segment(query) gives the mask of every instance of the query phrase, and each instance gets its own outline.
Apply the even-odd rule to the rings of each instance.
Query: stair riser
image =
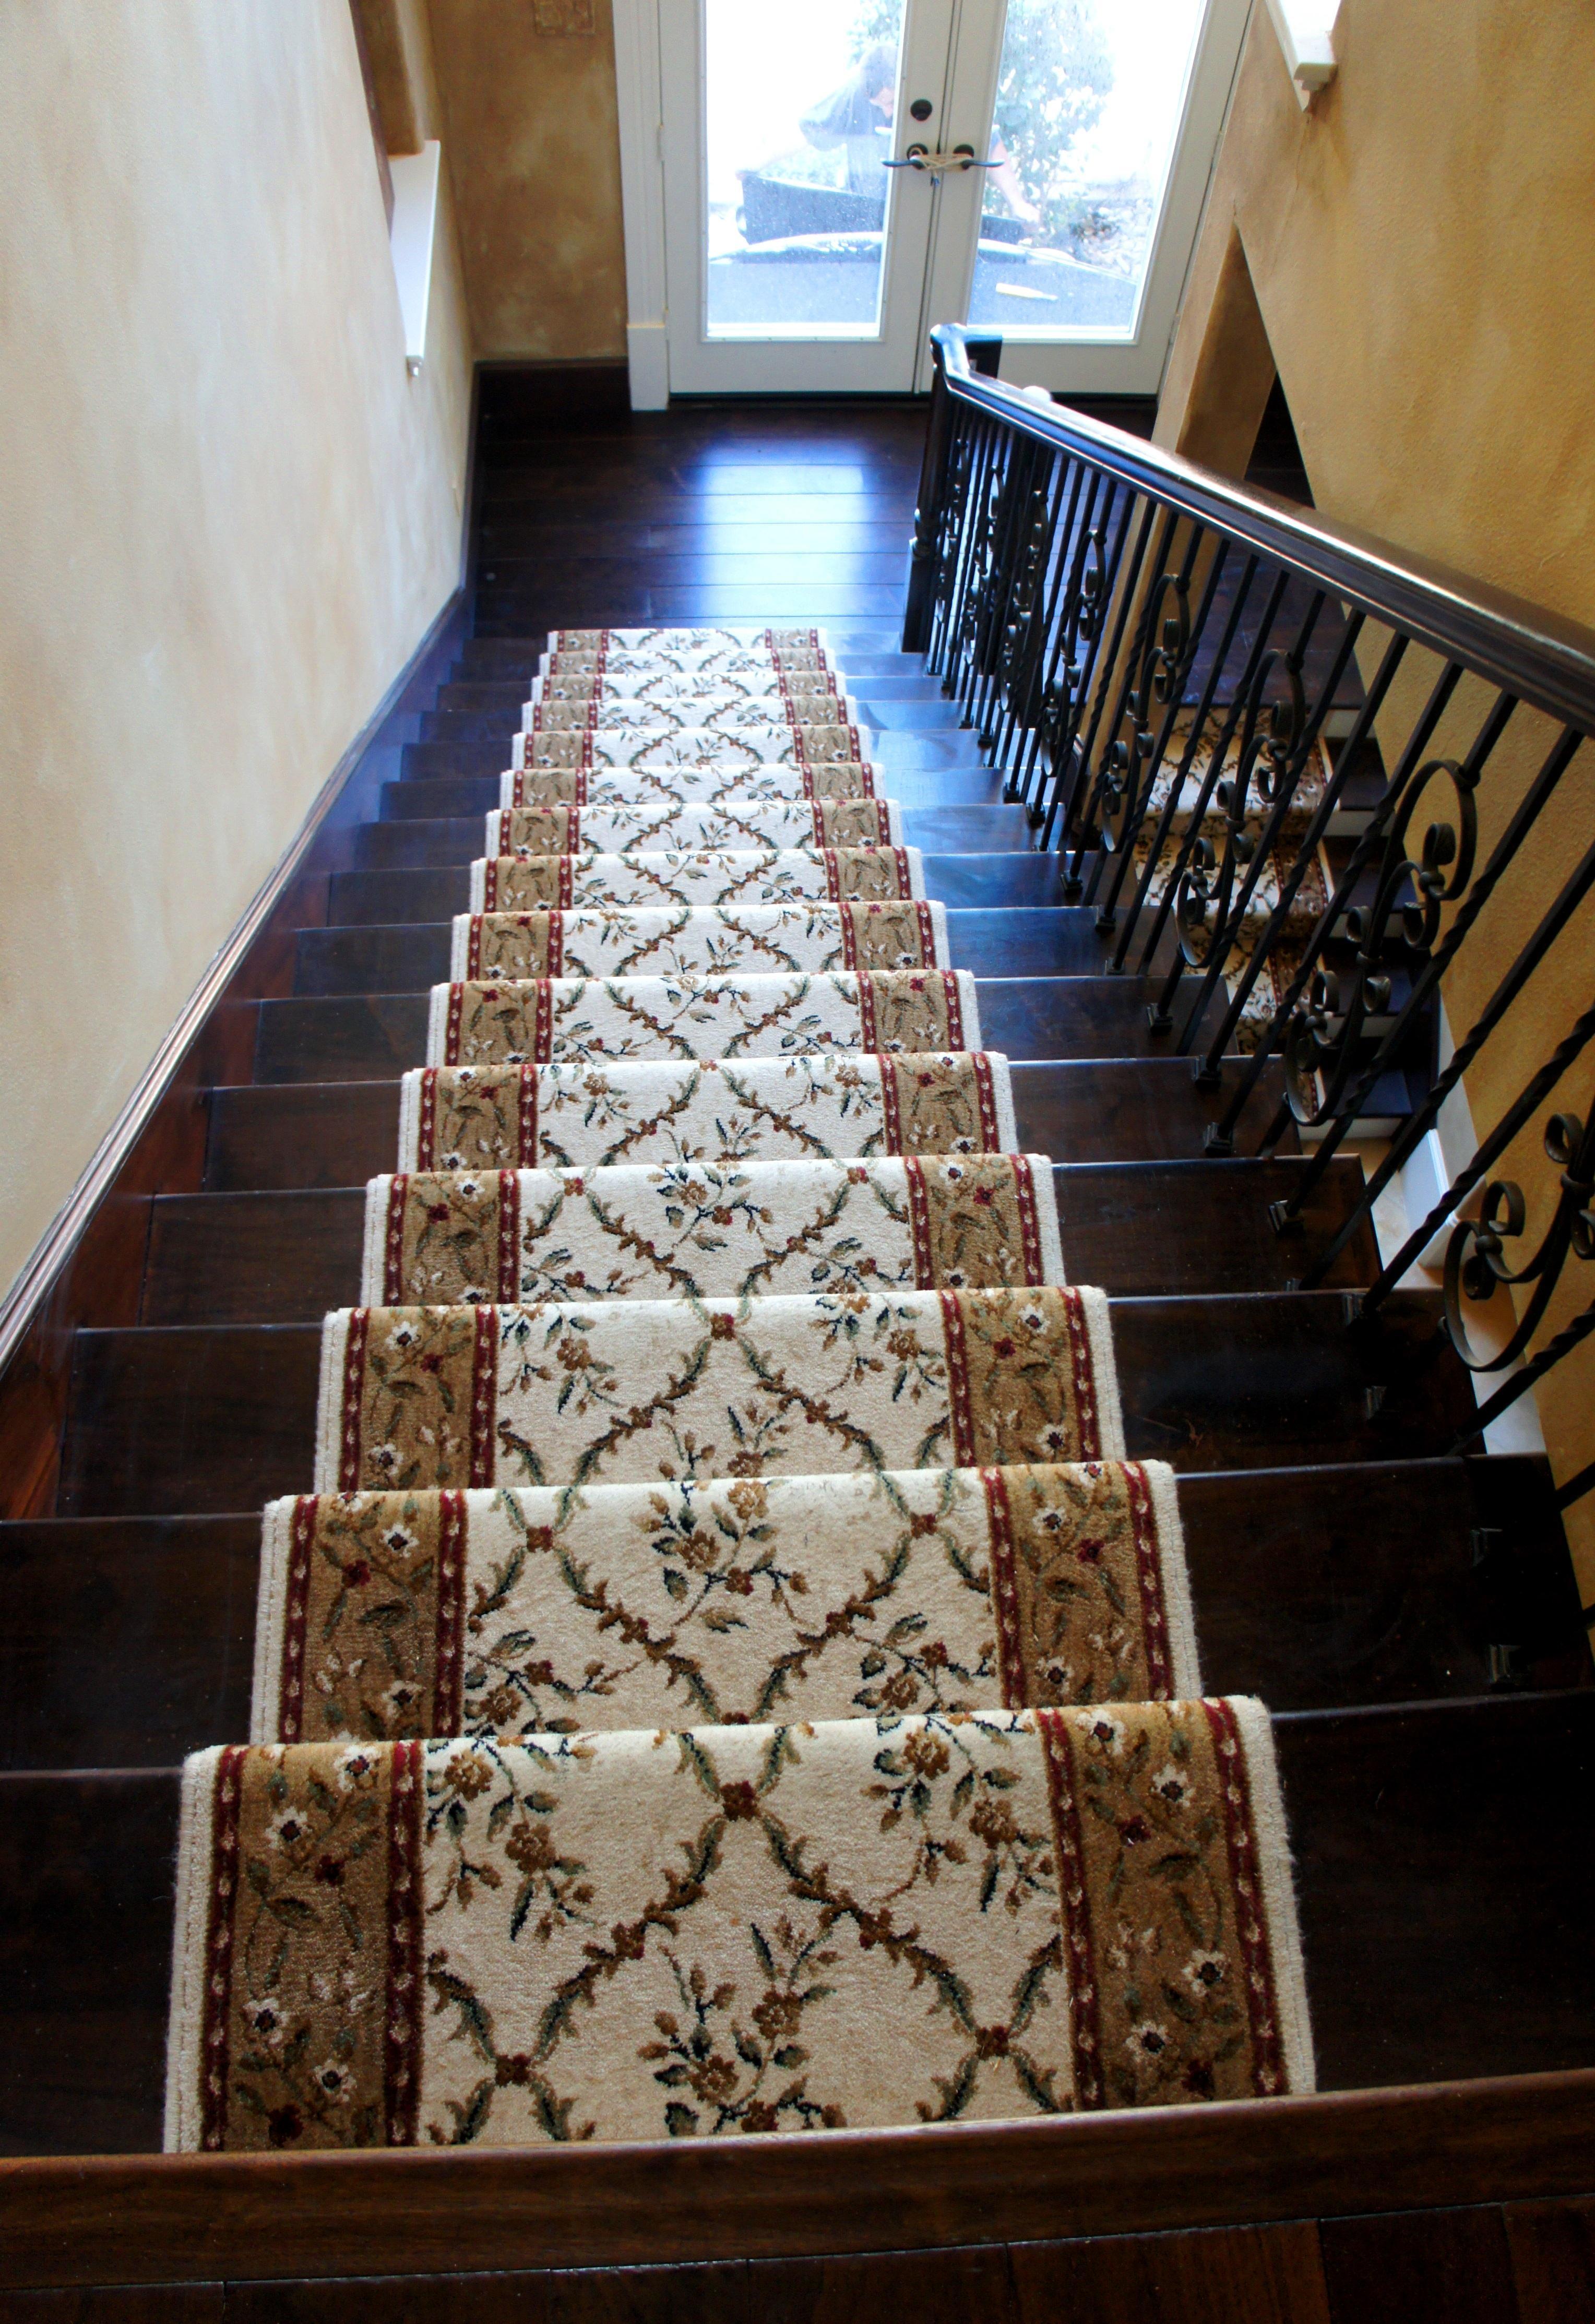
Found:
[[[419,991],[262,1002],[254,1076],[257,1083],[385,1079],[426,1062],[428,992]],[[1154,988],[1141,980],[1081,975],[982,977],[977,986],[982,1046],[1018,1060],[1126,1058],[1150,1050],[1145,1011]]]
[[[212,1191],[355,1185],[394,1165],[400,1094],[395,1081],[364,1083],[244,1085],[214,1093],[206,1185]],[[1203,1125],[1221,1111],[1228,1094],[1196,1089],[1185,1062],[1176,1057],[1150,1060],[1017,1065],[1011,1069],[1020,1148],[1080,1162],[1186,1161],[1200,1154]],[[1242,1153],[1255,1147],[1279,1100],[1278,1066],[1268,1066],[1242,1119],[1238,1143]],[[1283,1150],[1295,1151],[1294,1132]]]
[[[1440,1454],[1450,1448],[1475,1409],[1468,1379],[1439,1331],[1434,1303],[1406,1297],[1389,1304],[1375,1329],[1349,1332],[1337,1295],[1314,1296],[1115,1301],[1112,1318],[1129,1455],[1166,1459],[1178,1469],[1249,1468]],[[73,1375],[69,1445],[57,1509],[61,1516],[221,1512],[254,1507],[274,1496],[309,1489],[320,1334],[312,1325],[80,1333]],[[1371,1411],[1369,1389],[1384,1388],[1379,1408]]]
[[[1578,1670],[1563,1650],[1577,1609],[1543,1462],[1501,1460],[1192,1476],[1181,1480],[1180,1507],[1206,1690],[1258,1693],[1277,1711],[1480,1694],[1489,1686],[1489,1645],[1507,1637],[1545,1655],[1533,1668],[1539,1685],[1574,1683]],[[205,1518],[54,1521],[0,1529],[0,1768],[163,1766],[222,1736],[248,1733],[261,1526],[254,1514]],[[1510,1544],[1488,1569],[1476,1569],[1467,1545],[1472,1527],[1507,1525]],[[62,1571],[69,1571],[78,1615],[69,1656],[59,1647]]]
[[[1122,1166],[1055,1166],[1054,1179],[1068,1276],[1124,1296],[1282,1291],[1341,1224],[1357,1196],[1361,1173],[1353,1164],[1336,1164],[1308,1212],[1303,1239],[1282,1241],[1268,1223],[1268,1204],[1292,1193],[1303,1165],[1189,1162],[1126,1170]],[[144,1325],[318,1322],[330,1308],[356,1304],[360,1296],[364,1194],[357,1188],[281,1194],[171,1196],[154,1203],[140,1320]],[[1337,1260],[1332,1282],[1351,1286],[1370,1282],[1378,1264],[1369,1231]]]

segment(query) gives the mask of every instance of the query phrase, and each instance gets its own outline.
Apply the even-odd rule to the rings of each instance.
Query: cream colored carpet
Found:
[[[399,1159],[401,1169],[490,1169],[700,1161],[717,1167],[757,1158],[791,1160],[1013,1152],[1017,1143],[1008,1060],[993,1052],[887,1056],[873,1053],[800,1052],[786,1058],[687,1061],[656,1059],[595,1063],[422,1068],[405,1074],[401,1090]]]

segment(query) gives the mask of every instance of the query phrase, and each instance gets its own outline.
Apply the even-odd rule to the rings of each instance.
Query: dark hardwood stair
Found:
[[[1579,1683],[1575,1591],[1543,1460],[1499,1456],[1184,1474],[1178,1489],[1205,1686],[1213,1692],[1257,1692],[1277,1711],[1480,1695],[1499,1683],[1490,1649],[1513,1646],[1512,1683],[1544,1689]],[[261,1521],[254,1509],[234,1514],[41,1519],[0,1526],[0,1768],[133,1767],[164,1765],[217,1738],[248,1732]],[[62,1620],[69,1624],[72,1653],[61,1653]]]
[[[1282,1241],[1270,1229],[1268,1204],[1288,1197],[1304,1165],[1299,1161],[1184,1161],[1054,1166],[1054,1176],[1067,1274],[1122,1296],[1286,1290],[1350,1213],[1361,1179],[1358,1165],[1337,1161],[1305,1214],[1305,1237]],[[364,1225],[364,1187],[205,1194],[159,1196],[153,1200],[139,1321],[143,1325],[318,1321],[327,1309],[357,1302]],[[1370,1232],[1365,1231],[1335,1261],[1334,1286],[1367,1284],[1378,1268]]]
[[[0,2148],[35,2154],[146,2152],[159,2144],[179,1760],[187,1748],[247,1732],[261,1500],[309,1482],[320,1309],[354,1297],[364,1178],[394,1166],[399,1072],[421,1059],[427,984],[447,973],[447,942],[548,623],[817,618],[845,663],[932,893],[949,906],[955,959],[980,975],[983,1041],[1010,1054],[1021,1144],[1056,1157],[1069,1272],[1109,1288],[1130,1451],[1176,1465],[1206,1684],[1270,1702],[1293,1832],[1322,2083],[1333,2091],[1459,2078],[1448,2120],[1472,2119],[1470,2077],[1558,2071],[1595,2062],[1587,1959],[1595,1895],[1590,1809],[1595,1699],[1570,1569],[1544,1461],[1453,1455],[1477,1406],[1426,1296],[1406,1295],[1360,1325],[1342,1288],[1304,1295],[1286,1288],[1351,1197],[1356,1165],[1336,1165],[1305,1239],[1275,1242],[1265,1206],[1301,1167],[1290,1135],[1272,1163],[1202,1161],[1201,1130],[1226,1103],[1145,1029],[1146,982],[1109,973],[1090,908],[1064,908],[1059,857],[1036,855],[1026,810],[1002,800],[955,706],[896,646],[899,595],[838,549],[826,581],[779,583],[784,551],[820,558],[816,530],[854,518],[861,437],[870,438],[870,565],[908,537],[923,413],[820,406],[576,414],[564,432],[491,425],[481,435],[475,625],[442,680],[399,721],[295,930],[276,933],[266,1000],[235,1002],[161,1193],[131,1195],[119,1215],[115,1286],[73,1347],[54,1508],[0,1530]],[[1167,2138],[1222,2153],[1231,2217],[1249,2215],[1292,2111],[1244,2108],[1092,2127],[1129,2141],[1077,2234],[1096,2233]],[[860,2143],[834,2167],[862,2173],[881,2235],[908,2242],[906,2188]],[[698,553],[733,507],[749,539],[733,582]],[[1275,1111],[1281,1080],[1268,1068],[1242,1124],[1242,1153]],[[917,2143],[911,2173],[945,2209],[949,2165]],[[550,2234],[583,2234],[511,2207],[531,2267]],[[479,2266],[450,2220],[426,2264]],[[1367,1282],[1375,1257],[1365,1238],[1336,1270],[1342,1287]],[[1388,2199],[1364,2168],[1357,2200],[1373,2211]],[[1519,2132],[1516,2168],[1533,2173],[1532,2136]],[[659,2266],[678,2301],[698,2282]],[[456,2157],[465,2172],[528,2158]],[[377,2291],[372,2314],[412,2311]],[[1378,791],[1372,770],[1346,827]]]
[[[399,1107],[396,1080],[226,1084],[210,1092],[206,1187],[217,1191],[362,1185],[369,1176],[394,1167]],[[1075,1162],[1185,1161],[1200,1152],[1203,1128],[1228,1103],[1229,1090],[1212,1092],[1195,1086],[1185,1058],[1132,1058],[1015,1064],[1011,1071],[1020,1148]],[[1282,1083],[1277,1065],[1269,1065],[1241,1120],[1242,1139],[1259,1137],[1278,1102]]]
[[[1327,1292],[1114,1300],[1111,1314],[1129,1456],[1165,1458],[1179,1469],[1267,1467],[1442,1454],[1468,1429],[1474,1406],[1470,1382],[1440,1330],[1438,1301],[1429,1294],[1398,1293],[1370,1321],[1348,1329],[1347,1293]],[[319,1335],[317,1324],[231,1324],[88,1331],[78,1335],[57,1510],[61,1516],[230,1511],[310,1487]]]
[[[1584,1823],[1595,1766],[1595,1692],[1278,1714],[1275,1738],[1291,1828],[1321,2089],[1346,2090],[1497,2072],[1556,2072],[1588,2060],[1588,1932],[1595,1907],[1595,1856],[1567,1840]],[[179,1776],[175,1768],[0,1775],[0,1885],[9,1906],[0,1934],[0,2152],[126,2153],[159,2146]]]

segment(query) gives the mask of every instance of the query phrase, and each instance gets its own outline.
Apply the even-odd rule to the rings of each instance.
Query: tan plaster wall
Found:
[[[439,238],[425,368],[410,381],[348,0],[281,0],[237,10],[155,0],[114,8],[98,0],[0,0],[0,1284],[18,1271],[309,804],[456,586],[469,402],[469,342],[450,227]]]
[[[609,0],[595,0],[591,32],[539,32],[536,19],[580,23],[588,12],[576,5],[535,7],[531,0],[430,0],[433,47],[445,118],[444,152],[454,182],[466,284],[478,355],[484,359],[607,359],[625,356],[626,299],[613,21]]]
[[[1595,621],[1595,13],[1572,0],[1342,0],[1336,32],[1338,78],[1305,115],[1297,107],[1267,11],[1258,1],[1168,368],[1157,438],[1226,466],[1212,426],[1227,362],[1252,396],[1258,364],[1232,314],[1240,245],[1320,510],[1592,624]],[[1586,748],[1447,985],[1448,1015],[1461,1034],[1595,832],[1595,767]],[[1595,908],[1589,904],[1467,1083],[1479,1127],[1493,1123],[1531,1068],[1595,996]],[[1587,1343],[1538,1394],[1553,1462],[1564,1476],[1595,1456],[1595,1344]],[[1547,723],[1519,714],[1479,794],[1481,845],[1498,837],[1549,742]],[[1526,1258],[1552,1212],[1556,1177],[1539,1148],[1547,1108],[1498,1167],[1520,1178],[1531,1201]],[[1464,691],[1435,741],[1439,755],[1463,749],[1483,706],[1478,688]],[[1595,1501],[1569,1516],[1587,1598],[1595,1598]],[[1595,1268],[1572,1266],[1549,1316],[1550,1328],[1595,1298]],[[1383,726],[1398,734],[1434,673],[1415,656]],[[1595,1101],[1595,1059],[1566,1076],[1554,1104],[1584,1113]]]

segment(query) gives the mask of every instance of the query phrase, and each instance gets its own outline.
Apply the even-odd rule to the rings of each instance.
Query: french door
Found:
[[[665,311],[669,392],[907,391],[928,385],[927,330],[953,319],[1002,337],[1001,375],[1067,392],[1154,392],[1159,381],[1246,17],[1246,0],[657,0]]]

